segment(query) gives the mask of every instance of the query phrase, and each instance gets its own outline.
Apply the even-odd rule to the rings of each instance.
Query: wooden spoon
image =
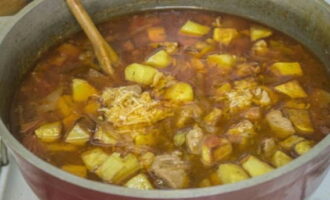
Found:
[[[100,33],[97,29],[95,25],[87,12],[81,3],[80,0],[66,0],[68,6],[80,25],[84,31],[91,42],[93,46],[96,56],[101,67],[104,72],[112,76],[114,75],[113,63],[114,64],[115,64],[119,61],[119,57],[118,56],[114,50],[107,42]]]

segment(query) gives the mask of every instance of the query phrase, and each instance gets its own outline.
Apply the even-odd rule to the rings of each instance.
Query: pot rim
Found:
[[[157,189],[148,191],[144,190],[139,190],[93,181],[75,176],[60,169],[43,160],[31,152],[20,143],[10,132],[1,119],[0,121],[0,135],[8,146],[18,155],[23,158],[31,164],[44,172],[61,180],[86,189],[103,193],[127,197],[151,199],[157,199],[160,197],[163,199],[195,198],[227,193],[234,192],[239,190],[251,188],[257,185],[271,181],[273,179],[283,176],[288,173],[295,170],[309,162],[326,149],[330,147],[330,135],[328,135],[316,145],[306,154],[295,159],[290,163],[271,172],[261,176],[252,178],[236,183],[203,188],[164,190]],[[0,38],[0,44],[16,23],[27,14],[45,1],[46,0],[34,0],[18,13],[7,25],[2,38]],[[319,0],[318,3],[330,12],[330,6],[325,2]]]

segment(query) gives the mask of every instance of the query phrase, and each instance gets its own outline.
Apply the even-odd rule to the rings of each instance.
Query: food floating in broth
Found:
[[[23,81],[14,100],[11,121],[12,130],[27,148],[43,159],[71,174],[88,179],[142,190],[195,188],[234,183],[265,174],[286,165],[296,158],[306,153],[330,131],[330,116],[326,110],[330,110],[330,84],[324,66],[301,45],[294,40],[266,26],[230,15],[198,10],[163,10],[143,12],[116,18],[99,26],[102,34],[115,50],[121,61],[114,69],[113,77],[105,74],[96,61],[96,56],[88,39],[81,33],[73,36],[41,57],[33,70]]]

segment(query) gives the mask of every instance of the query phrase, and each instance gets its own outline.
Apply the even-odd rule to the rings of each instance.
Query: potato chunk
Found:
[[[213,34],[213,38],[214,40],[219,42],[225,45],[226,45],[230,44],[232,40],[238,36],[238,31],[236,29],[230,28],[215,28]]]
[[[192,21],[189,20],[181,27],[180,32],[184,34],[195,36],[202,36],[206,34],[210,31],[210,28],[207,26],[202,25]]]
[[[147,65],[143,65],[135,63],[128,65],[125,69],[125,78],[126,80],[142,84],[147,85],[148,85],[152,84],[155,76],[158,72],[157,70],[152,67]]]
[[[217,65],[218,67],[222,67],[228,69],[235,65],[237,59],[235,58],[237,57],[229,54],[212,54],[214,55],[210,55],[207,57],[207,61],[210,63],[213,63]]]
[[[35,130],[35,133],[38,138],[39,139],[44,142],[54,142],[58,140],[61,136],[62,126],[61,122],[52,122],[54,123],[50,123],[42,125],[42,126]]]
[[[143,190],[149,190],[154,188],[148,179],[146,175],[141,173],[130,179],[125,185],[125,186],[129,188],[133,188]]]
[[[295,136],[297,135],[293,135],[284,140],[279,143],[280,146],[286,150],[290,151],[288,150],[290,150],[298,143],[305,140],[303,137]]]
[[[94,172],[97,168],[103,164],[108,157],[108,156],[103,150],[99,148],[97,148],[84,152],[81,156],[81,157],[84,163],[89,171]]]
[[[283,166],[287,164],[292,161],[292,158],[283,152],[281,151],[277,151],[273,154],[271,162],[274,166],[279,167]]]
[[[65,142],[70,144],[79,145],[83,145],[87,142],[88,142],[90,138],[90,134],[88,130],[81,125],[80,123],[76,123],[72,129],[70,131],[65,139]]]
[[[300,142],[295,145],[294,148],[295,152],[299,155],[302,155],[306,153],[313,147],[314,143],[311,141],[306,140],[301,142]]]
[[[136,174],[141,168],[140,164],[135,155],[131,154],[130,154],[123,158],[122,161],[124,165],[122,169],[117,173],[115,175],[112,179],[112,182],[115,183],[119,184]]]
[[[115,138],[111,135],[111,131],[102,126],[98,125],[96,129],[95,133],[93,137],[93,139],[97,141],[97,143],[100,143],[106,145],[115,145],[117,143],[117,139]]]
[[[164,50],[163,50],[158,51],[158,52],[151,56],[146,60],[146,64],[156,67],[160,68],[164,68],[170,65],[172,60],[170,55]]]
[[[299,132],[305,134],[310,134],[314,132],[314,130],[310,117],[309,113],[307,110],[295,109],[285,109],[285,112],[288,116],[297,130]]]
[[[303,98],[307,97],[307,95],[303,88],[300,85],[298,81],[294,80],[293,80],[280,85],[275,86],[275,88],[274,89],[279,92],[287,95],[292,98]]]
[[[253,177],[258,176],[265,174],[274,170],[275,169],[268,164],[267,163],[260,160],[254,156],[250,155],[247,158],[243,159],[242,163],[242,167]]]
[[[62,169],[63,170],[70,173],[75,175],[78,176],[85,178],[87,175],[87,168],[85,166],[77,165],[65,165],[61,167]]]
[[[274,74],[275,73],[276,75],[285,76],[302,76],[303,74],[303,72],[299,63],[297,62],[275,62],[270,68]]]
[[[98,92],[97,90],[86,81],[81,79],[73,79],[72,85],[73,99],[75,101],[79,102],[86,101],[89,97],[97,94]]]
[[[272,35],[272,31],[270,29],[260,26],[258,26],[254,25],[256,26],[251,26],[250,31],[250,37],[251,41],[256,41],[256,40],[268,37]]]
[[[194,99],[194,95],[192,87],[188,84],[186,83],[180,82],[175,84],[166,90],[165,93],[164,97],[167,99],[177,102],[184,102],[191,101]]]
[[[295,132],[295,130],[290,120],[283,116],[282,112],[279,110],[272,110],[266,114],[266,120],[269,126],[277,138],[286,138],[289,136],[294,134]]]
[[[220,164],[217,171],[218,176],[222,183],[226,184],[235,183],[240,181],[245,180],[249,178],[249,175],[245,172],[243,168],[242,169],[239,165],[228,163],[224,164]]]
[[[210,135],[206,137],[202,147],[202,151],[201,160],[204,165],[209,166],[210,166],[218,162],[228,158],[232,153],[233,152],[233,148],[231,143],[230,143],[228,139],[217,137],[219,136],[214,135]]]
[[[125,165],[121,158],[119,153],[113,153],[112,155],[107,157],[107,158],[103,163],[95,172],[102,180],[112,183],[112,181],[115,175],[123,169]]]

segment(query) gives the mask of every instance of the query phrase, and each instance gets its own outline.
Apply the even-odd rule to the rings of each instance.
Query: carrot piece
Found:
[[[149,39],[154,42],[158,42],[163,41],[166,39],[166,35],[165,30],[163,27],[152,27],[147,29]]]

